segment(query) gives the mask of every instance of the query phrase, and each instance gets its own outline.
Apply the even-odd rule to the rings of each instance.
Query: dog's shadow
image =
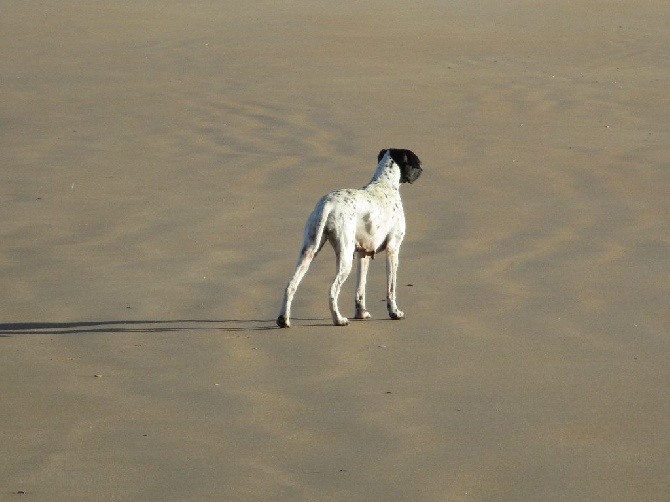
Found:
[[[242,332],[253,332],[279,329],[274,319],[232,319],[222,320],[200,319],[184,319],[182,320],[127,320],[52,322],[20,322],[0,323],[0,337],[6,337],[17,335],[39,334],[46,335],[84,334],[145,333],[193,332],[199,331]],[[332,321],[328,318],[292,318],[300,322],[299,326],[308,327],[333,327]]]
[[[32,334],[57,335],[68,334],[116,333],[158,333],[200,331],[209,331],[246,332],[279,329],[273,320],[260,320],[256,319],[244,320],[235,319],[223,320],[183,319],[185,320],[124,320],[61,322],[21,322],[0,324],[0,337],[5,337],[13,335]]]

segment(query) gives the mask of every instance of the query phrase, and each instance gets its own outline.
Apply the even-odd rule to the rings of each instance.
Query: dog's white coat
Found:
[[[331,192],[320,199],[306,223],[303,243],[294,274],[286,287],[280,313],[277,322],[280,327],[290,327],[291,304],[298,286],[307,271],[312,260],[328,239],[336,253],[336,276],[330,289],[329,304],[334,324],[339,326],[348,325],[348,319],[342,316],[338,307],[338,297],[342,285],[350,273],[355,254],[358,263],[355,302],[355,318],[364,319],[371,317],[365,306],[365,284],[370,258],[374,258],[375,253],[386,250],[387,294],[387,307],[391,319],[402,319],[406,315],[396,306],[396,277],[399,249],[405,235],[406,223],[399,190],[401,182],[401,168],[391,156],[391,151],[387,150],[380,160],[371,181],[361,189],[344,189]]]

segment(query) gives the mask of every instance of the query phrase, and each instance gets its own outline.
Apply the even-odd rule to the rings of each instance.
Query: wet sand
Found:
[[[662,0],[606,2],[406,2],[394,0],[341,5],[306,2],[138,2],[107,5],[67,0],[60,2],[15,2],[2,8],[0,132],[0,283],[0,500],[231,501],[665,501],[670,490],[669,310],[670,262],[669,10]],[[389,146],[413,149],[424,161],[424,176],[402,190],[409,228],[399,266],[399,304],[409,317],[401,323],[385,318],[383,256],[372,263],[367,296],[373,319],[336,329],[328,317],[327,292],[334,270],[332,250],[323,249],[297,293],[292,330],[274,329],[281,295],[295,263],[305,219],[323,192],[366,184],[374,169],[378,150]],[[340,297],[344,315],[353,315],[353,276]]]

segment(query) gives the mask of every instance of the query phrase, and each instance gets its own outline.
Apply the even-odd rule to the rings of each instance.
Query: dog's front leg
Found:
[[[387,246],[387,308],[390,318],[396,320],[404,319],[405,315],[402,311],[399,310],[396,304],[396,280],[398,264],[398,254],[399,248],[392,246]]]
[[[358,263],[357,268],[357,284],[355,298],[355,319],[367,319],[371,317],[365,306],[365,297],[366,279],[370,261],[370,256],[365,254],[364,252],[357,252],[357,259]]]

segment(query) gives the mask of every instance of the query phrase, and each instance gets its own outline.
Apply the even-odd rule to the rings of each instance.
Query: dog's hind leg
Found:
[[[329,304],[334,324],[337,326],[345,326],[349,323],[348,319],[342,316],[339,311],[338,304],[338,299],[342,285],[347,278],[351,270],[352,266],[354,249],[353,246],[345,245],[347,246],[340,246],[336,251],[336,266],[337,272],[333,283],[330,289]]]
[[[322,198],[315,209],[310,215],[305,227],[302,249],[298,258],[295,271],[285,290],[281,309],[276,322],[280,328],[290,328],[290,318],[291,304],[296,291],[300,282],[306,273],[313,259],[323,246],[327,238],[325,230],[327,220],[329,215],[324,199]]]
[[[365,303],[365,291],[367,274],[370,262],[370,256],[365,254],[364,252],[356,252],[357,266],[357,286],[355,296],[355,319],[367,319],[371,317],[370,313],[366,310]]]
[[[308,270],[311,263],[320,248],[313,243],[309,244],[305,243],[301,251],[297,262],[295,271],[285,290],[281,310],[277,319],[277,325],[281,328],[290,328],[290,314],[292,301],[299,284]]]

